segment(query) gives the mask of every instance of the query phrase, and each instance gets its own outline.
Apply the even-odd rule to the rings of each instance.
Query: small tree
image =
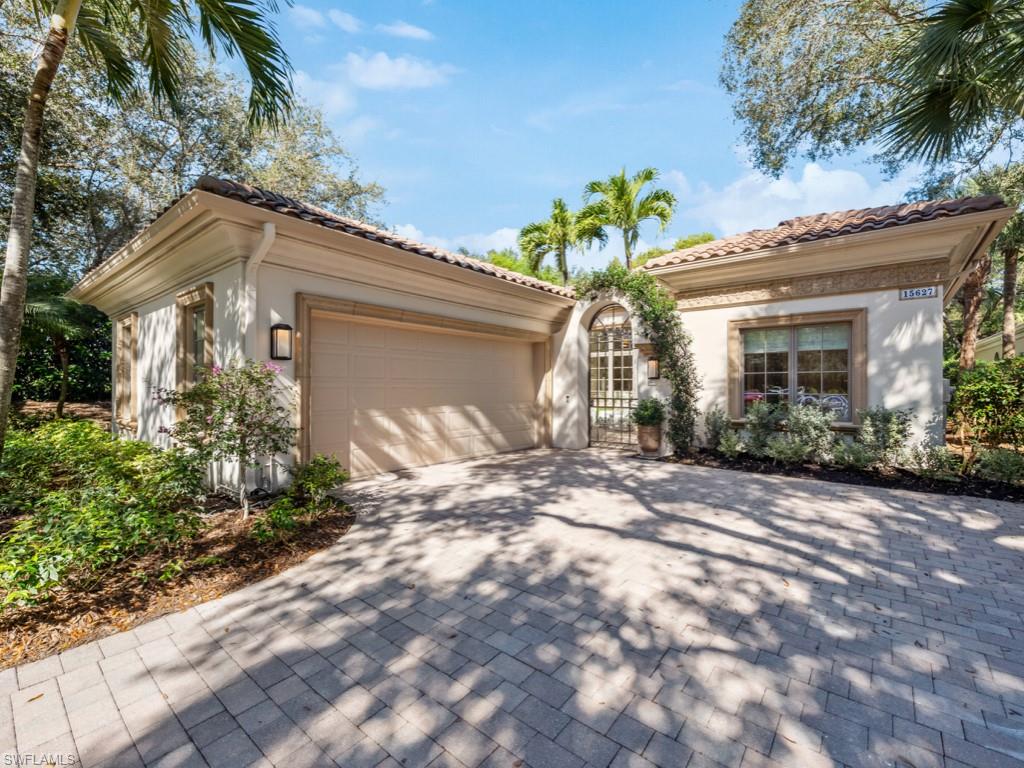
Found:
[[[280,368],[274,364],[248,360],[241,364],[222,368],[215,366],[205,371],[196,385],[183,392],[163,390],[157,395],[160,401],[179,409],[179,418],[173,426],[161,429],[182,446],[198,454],[208,461],[231,460],[238,463],[240,470],[238,498],[243,511],[243,518],[248,518],[249,508],[246,469],[259,467],[259,458],[286,451],[292,446],[296,430],[292,425],[292,409],[283,405],[277,378]]]

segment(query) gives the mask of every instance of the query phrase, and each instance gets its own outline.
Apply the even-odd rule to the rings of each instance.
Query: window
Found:
[[[800,405],[818,405],[833,412],[836,421],[850,421],[850,390],[849,386],[850,324],[839,323],[780,329],[749,329],[742,331],[743,355],[743,406],[745,414],[751,404],[758,401],[777,403],[795,402]]]
[[[836,422],[853,422],[857,410],[864,407],[866,364],[866,315],[864,310],[733,321],[730,325],[730,411],[733,418],[743,418],[752,403],[760,401],[782,404],[816,405],[832,412]]]
[[[202,373],[202,369],[213,364],[213,283],[207,283],[177,295],[178,330],[177,359],[177,378],[179,390],[190,386],[196,382]]]
[[[115,383],[115,420],[119,427],[135,430],[137,422],[136,374],[137,360],[137,332],[138,316],[136,312],[116,320],[115,326]]]

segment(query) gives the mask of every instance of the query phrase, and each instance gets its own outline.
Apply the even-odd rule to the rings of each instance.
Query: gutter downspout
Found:
[[[270,221],[263,224],[261,238],[250,257],[244,262],[243,289],[243,304],[241,336],[241,351],[244,358],[252,357],[256,348],[257,333],[256,322],[258,291],[258,276],[259,268],[276,239],[276,225]]]

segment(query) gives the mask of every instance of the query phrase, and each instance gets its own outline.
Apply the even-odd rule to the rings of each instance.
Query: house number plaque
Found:
[[[927,287],[907,288],[901,289],[899,296],[900,300],[908,300],[934,298],[938,296],[938,286],[925,286]]]

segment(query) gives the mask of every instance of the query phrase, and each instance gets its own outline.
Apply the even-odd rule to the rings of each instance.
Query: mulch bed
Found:
[[[99,401],[91,403],[66,402],[64,411],[65,417],[93,421],[105,428],[110,427],[111,417],[111,403],[107,401]],[[32,420],[47,420],[55,417],[56,401],[39,401],[27,400],[14,406],[16,417]]]
[[[117,564],[96,577],[91,589],[57,590],[51,599],[38,606],[12,609],[0,615],[0,669],[37,660],[69,648],[129,629],[166,614],[184,610],[266,578],[299,563],[332,544],[348,531],[356,517],[349,507],[340,505],[299,529],[287,540],[269,544],[258,544],[249,532],[258,514],[243,522],[240,511],[224,498],[212,497],[203,516],[206,527],[196,538],[171,552],[154,553]],[[170,561],[179,561],[183,570],[170,579],[159,579]]]
[[[702,450],[680,457],[671,456],[662,459],[667,462],[724,469],[850,484],[950,495],[966,496],[1017,502],[1024,502],[1024,486],[1014,485],[969,477],[958,481],[948,481],[926,478],[900,468],[889,468],[877,470],[860,470],[825,466],[813,464],[785,465],[748,456],[741,456],[731,459],[720,454]]]

